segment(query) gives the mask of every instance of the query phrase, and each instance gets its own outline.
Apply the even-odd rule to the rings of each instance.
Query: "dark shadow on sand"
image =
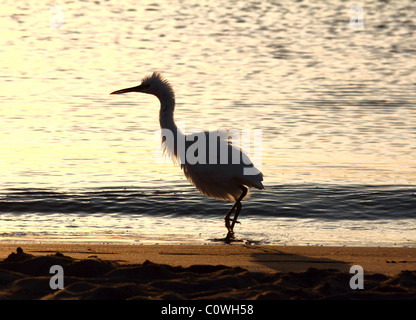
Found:
[[[342,272],[349,272],[351,264],[341,261],[325,258],[315,258],[289,253],[276,249],[263,246],[259,247],[255,246],[246,246],[254,252],[251,255],[253,262],[262,264],[278,272],[302,272],[309,268],[324,269],[336,269]]]

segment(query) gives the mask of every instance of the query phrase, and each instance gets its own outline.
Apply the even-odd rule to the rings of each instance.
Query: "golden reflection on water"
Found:
[[[2,170],[1,184],[6,185],[21,184],[43,186],[150,184],[159,179],[174,183],[183,179],[178,168],[155,160],[154,153],[159,143],[154,138],[158,125],[158,101],[152,97],[135,95],[114,98],[108,95],[111,91],[138,83],[143,76],[154,70],[163,71],[174,86],[177,98],[177,119],[186,122],[189,129],[246,128],[263,130],[262,170],[265,176],[265,185],[296,182],[415,184],[415,94],[414,19],[408,15],[415,8],[411,0],[396,6],[371,1],[365,3],[365,30],[355,31],[348,28],[350,3],[331,1],[325,5],[308,1],[278,4],[271,2],[202,3],[197,1],[159,5],[151,0],[138,5],[134,2],[112,3],[97,1],[93,3],[62,2],[64,17],[62,29],[52,28],[50,6],[41,3],[5,1],[1,6],[0,73],[1,77],[0,116],[2,130],[0,163]]]

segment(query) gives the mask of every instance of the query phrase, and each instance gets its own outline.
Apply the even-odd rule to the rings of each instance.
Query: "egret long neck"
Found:
[[[183,133],[179,130],[174,120],[174,113],[175,101],[173,97],[167,96],[165,99],[159,98],[161,105],[159,117],[160,122],[160,126],[162,130],[162,146],[164,153],[168,155],[175,163],[181,163],[181,159],[183,158],[181,150],[179,145],[183,145],[185,140]]]
[[[175,102],[174,98],[170,97],[159,97],[159,98],[161,105],[159,116],[160,126],[163,129],[167,129],[171,130],[174,135],[176,135],[177,129],[177,127],[174,120],[174,116]]]

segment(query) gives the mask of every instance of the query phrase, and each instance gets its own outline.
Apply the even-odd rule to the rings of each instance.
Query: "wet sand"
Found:
[[[265,246],[234,244],[230,245],[140,245],[52,244],[0,244],[0,299],[223,299],[416,299],[416,248],[341,247],[277,246]],[[49,273],[51,265],[61,265],[64,273],[64,289],[51,290],[49,283],[54,274]],[[364,271],[364,289],[351,290],[350,279],[355,275],[349,272],[352,265],[360,265]]]

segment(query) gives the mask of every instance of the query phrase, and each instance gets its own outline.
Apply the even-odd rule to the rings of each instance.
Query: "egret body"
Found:
[[[160,100],[160,109],[159,118],[162,131],[162,144],[165,152],[176,162],[180,164],[187,179],[204,195],[213,198],[223,200],[232,200],[234,204],[224,217],[226,227],[228,232],[225,240],[234,240],[234,226],[242,207],[241,201],[249,196],[249,188],[265,189],[262,183],[263,174],[253,166],[247,155],[237,148],[226,138],[212,135],[208,132],[198,133],[186,136],[178,128],[174,120],[175,98],[174,92],[168,81],[158,71],[153,74],[145,77],[140,85],[112,92],[111,94],[120,94],[130,92],[140,92],[154,95]],[[195,139],[205,139],[205,148],[197,151],[199,161],[190,160],[187,152]],[[173,141],[168,141],[163,133],[167,131],[172,133]],[[227,152],[226,161],[221,161],[220,156],[223,151]],[[236,163],[232,156],[237,154],[239,159]],[[246,174],[244,169],[252,169],[251,174]],[[216,142],[214,149],[208,147],[213,145],[209,142]],[[235,209],[235,214],[231,220],[230,216]],[[184,141],[183,150],[181,150],[181,141]]]

